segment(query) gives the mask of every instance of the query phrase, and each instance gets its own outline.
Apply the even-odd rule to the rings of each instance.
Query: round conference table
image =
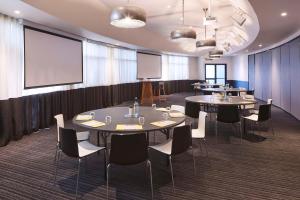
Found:
[[[229,92],[237,92],[240,96],[240,92],[247,92],[247,89],[239,88],[201,88],[200,90],[208,92],[224,93],[227,94]]]
[[[132,129],[130,130],[126,129],[118,130],[116,129],[117,125],[139,125],[139,118],[129,117],[125,116],[129,113],[129,107],[112,107],[101,109],[88,111],[78,115],[89,115],[92,113],[94,113],[93,121],[94,120],[105,123],[105,116],[111,116],[111,124],[105,124],[101,126],[97,127],[92,127],[81,123],[85,121],[76,120],[76,115],[73,119],[73,123],[78,126],[82,127],[86,129],[97,131],[98,135],[97,141],[100,146],[99,137],[101,135],[103,139],[105,147],[107,147],[107,138],[111,133],[120,134],[128,134],[132,133],[145,132],[147,136],[149,142],[149,132],[154,131],[160,131],[169,137],[169,130],[177,125],[178,125],[185,121],[185,116],[179,117],[168,117],[168,120],[174,121],[174,123],[161,127],[151,124],[151,123],[165,120],[163,116],[163,112],[151,107],[139,106],[139,114],[144,117],[145,121],[143,125],[142,124],[142,129]]]
[[[236,105],[243,106],[247,105],[256,104],[257,102],[256,100],[250,99],[246,99],[239,96],[227,96],[227,99],[226,99],[222,97],[210,95],[201,95],[197,96],[190,96],[185,98],[186,101],[202,104],[213,105]]]
[[[105,123],[105,116],[111,116],[111,124],[105,124],[101,126],[97,127],[93,127],[82,124],[83,123],[91,120],[77,120],[75,115],[72,121],[75,125],[85,128],[85,129],[97,131],[97,145],[100,146],[100,135],[104,141],[104,145],[107,149],[107,139],[109,135],[114,134],[121,134],[142,133],[146,133],[148,143],[149,141],[149,132],[154,131],[159,131],[166,135],[168,140],[169,137],[170,129],[184,122],[186,118],[184,114],[182,117],[171,117],[169,116],[167,120],[173,121],[174,123],[161,127],[151,124],[153,122],[161,121],[165,121],[163,114],[164,112],[151,107],[146,107],[140,106],[139,109],[140,116],[143,116],[145,120],[143,126],[142,124],[142,129],[130,130],[116,130],[117,125],[123,124],[128,125],[139,125],[139,117],[127,117],[129,111],[129,107],[111,107],[107,108],[88,111],[78,115],[89,115],[92,113],[94,114],[93,119],[94,120]],[[104,161],[104,169],[106,170],[106,164]],[[105,172],[105,179],[106,177],[106,171]],[[167,113],[170,114],[169,110]]]

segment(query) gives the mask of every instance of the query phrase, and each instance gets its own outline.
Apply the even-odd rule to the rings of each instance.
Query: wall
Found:
[[[265,101],[269,98],[273,98],[273,104],[281,108],[290,113],[298,119],[300,119],[300,94],[299,90],[300,86],[300,37],[299,37],[287,43],[273,49],[262,52],[255,54],[249,56],[249,83],[255,90],[255,94],[256,98],[261,99]]]
[[[200,74],[198,63],[198,57],[189,57],[189,79],[192,80],[199,80]]]

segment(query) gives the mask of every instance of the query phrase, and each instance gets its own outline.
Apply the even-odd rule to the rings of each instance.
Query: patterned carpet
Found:
[[[271,132],[263,131],[254,135],[247,135],[243,140],[243,144],[239,145],[239,136],[233,136],[231,126],[220,125],[219,144],[215,143],[213,123],[207,122],[208,159],[199,149],[198,141],[193,141],[196,155],[196,172],[194,176],[192,158],[190,152],[175,157],[173,165],[175,176],[175,190],[173,194],[170,171],[163,156],[151,150],[150,155],[153,169],[154,199],[166,199],[183,200],[202,199],[209,200],[226,199],[230,200],[239,199],[268,199],[277,200],[300,199],[300,123],[288,114],[274,106],[272,110],[274,126],[276,135],[274,139]],[[49,129],[43,130],[25,137],[20,141],[12,142],[7,146],[0,148],[0,199],[14,199],[18,200],[29,199],[41,200],[46,199],[66,200],[75,198],[76,168],[76,161],[64,156],[60,166],[57,183],[53,184],[54,167],[53,162],[56,144],[56,126]],[[149,179],[147,178],[145,164],[127,167],[112,166],[109,193],[110,199],[139,200],[151,198]],[[82,164],[79,189],[79,199],[106,199],[106,190],[103,172],[103,154],[88,157],[87,165]],[[177,104],[184,104],[184,97],[192,94],[183,93],[170,96],[164,105]],[[157,142],[165,140],[163,135],[156,133]],[[95,142],[96,134],[92,134],[91,142]],[[71,121],[66,125],[72,127]],[[153,142],[153,136],[150,136],[151,142]]]

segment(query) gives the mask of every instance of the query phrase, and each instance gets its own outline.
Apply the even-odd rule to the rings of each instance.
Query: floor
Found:
[[[234,134],[231,126],[221,125],[217,145],[214,134],[214,127],[212,122],[207,122],[207,138],[208,158],[199,149],[198,141],[194,141],[194,145],[196,157],[196,174],[194,174],[191,153],[185,153],[175,157],[173,166],[175,175],[175,189],[173,193],[170,171],[163,156],[155,152],[149,151],[153,169],[154,199],[168,199],[181,200],[202,199],[209,200],[226,199],[230,200],[239,199],[268,199],[277,200],[300,199],[300,122],[285,112],[273,106],[272,112],[274,127],[276,135],[274,139],[272,132],[265,130],[244,136],[243,143],[239,145],[239,135]],[[53,161],[56,144],[56,129],[54,125],[49,129],[42,130],[29,136],[25,136],[21,141],[11,142],[8,146],[0,148],[0,199],[16,199],[20,200],[27,199],[34,199],[38,200],[49,199],[63,200],[75,198],[76,161],[63,156],[59,171],[57,183],[53,184],[54,165]],[[128,167],[113,166],[111,172],[111,178],[109,190],[109,199],[141,199],[151,199],[149,180],[146,176],[146,169],[144,164]],[[106,199],[106,188],[103,171],[103,154],[90,156],[86,166],[82,165],[79,189],[79,199]],[[192,95],[192,93],[182,93],[169,96],[167,102],[162,102],[163,106],[174,104],[184,105],[184,97]],[[157,133],[156,142],[165,140],[164,136]],[[95,142],[95,133],[90,141]],[[71,121],[66,125],[72,127]]]

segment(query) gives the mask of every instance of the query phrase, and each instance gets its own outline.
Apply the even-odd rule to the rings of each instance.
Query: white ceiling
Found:
[[[114,7],[127,4],[127,0],[35,0],[0,0],[0,12],[17,17],[19,17],[41,24],[92,39],[137,49],[146,49],[154,51],[184,54],[196,56],[202,55],[206,52],[195,48],[195,43],[188,43],[180,44],[170,41],[169,36],[171,31],[182,26],[180,21],[182,6],[182,0],[131,0],[130,4],[144,8],[147,13],[147,25],[139,29],[121,29],[112,27],[109,23],[110,12]],[[254,41],[259,31],[259,26],[257,17],[253,9],[247,0],[214,0],[213,3],[212,15],[217,17],[218,22],[216,27],[220,29],[217,34],[217,42],[220,47],[223,42],[230,42],[232,45],[232,49],[229,54],[232,54],[245,48]],[[204,14],[202,9],[208,6],[209,0],[185,0],[185,24],[191,26],[197,31],[199,40],[204,38],[203,19]],[[242,28],[235,24],[230,16],[234,13],[235,7],[240,7],[248,14],[246,23]],[[231,31],[233,30],[244,37],[246,41],[239,43],[233,41]],[[208,27],[208,38],[214,34],[213,27]],[[12,12],[17,9],[21,11],[21,15],[17,16]]]

